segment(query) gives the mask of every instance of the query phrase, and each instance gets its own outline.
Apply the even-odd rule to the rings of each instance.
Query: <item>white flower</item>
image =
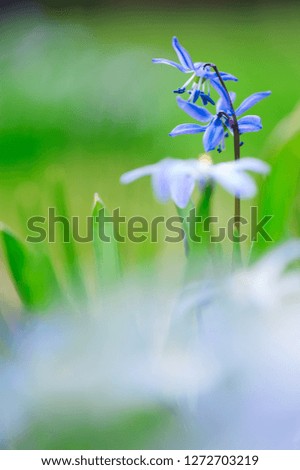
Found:
[[[244,199],[253,197],[256,193],[256,185],[254,181],[246,172],[251,171],[255,173],[266,174],[269,172],[269,166],[264,162],[258,159],[252,158],[244,158],[237,161],[214,164],[209,164],[201,159],[192,159],[186,160],[167,158],[155,164],[145,166],[128,172],[122,175],[121,180],[122,184],[128,184],[144,176],[151,176],[153,188],[155,194],[159,201],[164,202],[172,199],[178,207],[182,208],[186,207],[196,185],[201,190],[208,184],[219,184],[230,193],[239,198]]]

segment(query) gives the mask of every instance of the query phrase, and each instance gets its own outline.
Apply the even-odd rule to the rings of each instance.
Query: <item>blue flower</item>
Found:
[[[222,95],[222,88],[218,77],[215,72],[211,72],[210,67],[204,62],[193,62],[189,54],[179,42],[177,38],[173,36],[172,44],[180,63],[175,62],[167,59],[157,58],[151,60],[155,63],[160,63],[169,65],[176,68],[182,72],[187,74],[191,74],[191,76],[181,87],[174,91],[175,93],[182,94],[186,92],[189,85],[192,84],[191,90],[187,91],[190,95],[190,101],[194,103],[200,98],[205,106],[208,102],[215,104],[210,95],[209,83]],[[219,72],[224,81],[232,80],[237,81],[236,77],[225,72]]]
[[[178,97],[177,102],[180,108],[193,118],[203,123],[208,123],[207,125],[189,124],[180,124],[171,131],[170,136],[175,136],[183,134],[189,134],[204,133],[203,140],[204,147],[207,152],[213,150],[218,146],[219,152],[225,148],[224,140],[228,135],[228,130],[232,135],[234,122],[232,117],[234,112],[230,103],[226,96],[222,96],[218,101],[215,115],[209,112],[206,108],[200,107],[193,103],[184,100]],[[254,115],[247,115],[238,120],[239,134],[258,131],[262,128],[261,117]],[[244,100],[234,113],[238,117],[260,101],[270,95],[271,91],[266,91],[253,94]],[[233,103],[235,99],[235,93],[230,93],[231,102]]]
[[[120,177],[123,184],[128,184],[144,176],[151,176],[153,189],[158,201],[165,202],[172,199],[178,207],[182,208],[186,207],[196,186],[201,190],[208,184],[218,183],[226,190],[233,195],[242,199],[250,198],[254,196],[256,192],[256,186],[254,180],[245,172],[250,171],[257,173],[266,174],[269,170],[269,166],[261,160],[250,158],[246,158],[236,161],[220,163],[214,165],[210,163],[207,158],[185,160],[169,158],[164,159],[155,164],[149,165],[127,172]]]

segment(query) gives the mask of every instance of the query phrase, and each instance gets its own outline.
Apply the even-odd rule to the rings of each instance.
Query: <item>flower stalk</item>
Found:
[[[211,63],[209,63],[204,65],[204,67],[209,66],[213,69],[218,77],[223,88],[227,96],[227,99],[230,105],[232,113],[231,118],[233,122],[232,124],[232,128],[234,140],[234,157],[235,161],[240,160],[240,136],[238,123],[237,119],[231,98],[230,94],[220,73],[217,66]],[[235,206],[234,210],[235,224],[237,235],[239,235],[240,231],[241,204],[241,199],[237,196],[235,196]]]

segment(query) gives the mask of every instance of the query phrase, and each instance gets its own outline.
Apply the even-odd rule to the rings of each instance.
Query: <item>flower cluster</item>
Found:
[[[223,98],[219,99],[216,105],[216,114],[213,114],[205,108],[196,105],[180,98],[177,99],[178,106],[190,116],[201,122],[208,123],[205,126],[197,124],[181,124],[174,128],[169,135],[174,136],[185,134],[191,134],[204,133],[203,140],[204,149],[208,152],[218,147],[219,153],[225,148],[224,139],[230,134],[227,132],[233,133],[232,127],[234,123],[232,118],[233,112],[228,101]],[[262,129],[261,118],[255,115],[248,115],[238,119],[238,126],[239,134],[258,131]],[[270,92],[260,92],[252,95],[245,99],[234,113],[238,117],[244,113],[262,99],[269,96]],[[230,94],[231,102],[234,103],[236,94],[232,92]]]
[[[154,192],[158,199],[163,202],[172,199],[178,207],[186,207],[196,185],[201,191],[205,186],[217,183],[238,199],[254,197],[256,190],[256,186],[253,180],[246,172],[251,171],[265,175],[269,169],[267,164],[257,159],[247,158],[240,160],[239,147],[243,144],[240,140],[240,135],[245,133],[259,131],[262,127],[261,118],[256,115],[241,116],[260,101],[270,95],[270,91],[255,93],[244,100],[235,111],[234,105],[236,94],[228,91],[225,82],[238,80],[235,76],[226,72],[220,72],[214,64],[206,62],[194,62],[189,54],[174,36],[172,43],[180,63],[160,58],[153,59],[154,63],[167,64],[190,76],[188,80],[174,92],[181,95],[189,93],[187,101],[180,96],[177,97],[177,104],[185,113],[200,123],[187,123],[176,126],[169,135],[173,137],[184,134],[194,134],[203,133],[203,140],[204,150],[208,152],[217,149],[220,154],[225,147],[225,139],[233,134],[235,143],[235,160],[231,162],[209,165],[201,159],[183,160],[167,158],[156,164],[143,167],[124,174],[121,178],[121,182],[126,184],[146,175],[151,175]],[[210,93],[211,87],[218,93],[218,99],[216,104]],[[214,113],[208,110],[208,105],[216,106]],[[196,104],[200,98],[203,106]]]
[[[183,94],[187,89],[187,87],[191,82],[193,87],[189,90],[190,98],[186,101],[181,98],[177,99],[178,106],[190,116],[207,125],[203,126],[192,124],[181,124],[171,131],[170,135],[175,136],[181,134],[185,134],[204,133],[203,142],[205,151],[211,151],[217,147],[220,153],[225,147],[224,142],[224,138],[228,136],[228,131],[232,134],[234,125],[234,115],[238,117],[264,98],[270,95],[270,91],[256,93],[245,99],[235,112],[233,106],[235,98],[235,93],[228,93],[224,86],[224,82],[230,80],[237,81],[237,78],[231,74],[224,72],[210,72],[210,68],[215,65],[202,62],[193,63],[189,53],[185,50],[176,37],[173,37],[173,47],[181,64],[165,59],[153,59],[153,63],[161,63],[173,66],[182,72],[192,74],[187,82],[175,92]],[[258,131],[262,128],[261,120],[259,116],[249,115],[238,120],[238,128],[239,134]],[[213,114],[206,109],[195,104],[200,96],[205,107],[208,103],[215,104],[210,95],[210,84],[216,90],[220,97],[216,106],[216,112]]]
[[[179,60],[180,64],[170,60],[158,58],[151,60],[155,63],[163,63],[175,67],[184,73],[191,75],[189,79],[180,87],[176,90],[174,90],[174,93],[184,94],[187,90],[190,95],[189,101],[196,102],[200,97],[205,106],[208,102],[215,104],[210,95],[210,85],[217,90],[222,93],[222,88],[221,91],[218,77],[216,73],[210,71],[209,65],[204,62],[193,62],[189,54],[179,42],[177,38],[173,37],[172,43]],[[224,82],[229,80],[236,81],[239,80],[234,76],[225,72],[219,72]],[[190,85],[192,86],[188,91],[187,87]]]

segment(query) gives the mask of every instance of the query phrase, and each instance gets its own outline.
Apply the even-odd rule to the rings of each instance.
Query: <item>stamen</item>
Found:
[[[178,88],[177,90],[173,90],[173,93],[181,94],[185,93],[186,89],[184,88]]]
[[[193,74],[181,88],[182,89],[184,88],[185,89],[191,82],[195,77],[196,74],[194,72]]]
[[[201,76],[200,78],[197,86],[197,90],[201,91],[199,90],[201,90],[202,83],[203,85],[203,80]]]
[[[212,165],[213,163],[211,156],[208,154],[203,154],[198,157],[199,162],[204,163],[208,165]]]
[[[221,146],[222,150],[225,150],[225,137],[224,134],[221,142]]]
[[[190,96],[188,100],[189,102],[193,102],[194,104],[195,100],[195,96],[196,88],[197,87],[196,83],[193,83],[191,90],[188,91],[188,92]]]

